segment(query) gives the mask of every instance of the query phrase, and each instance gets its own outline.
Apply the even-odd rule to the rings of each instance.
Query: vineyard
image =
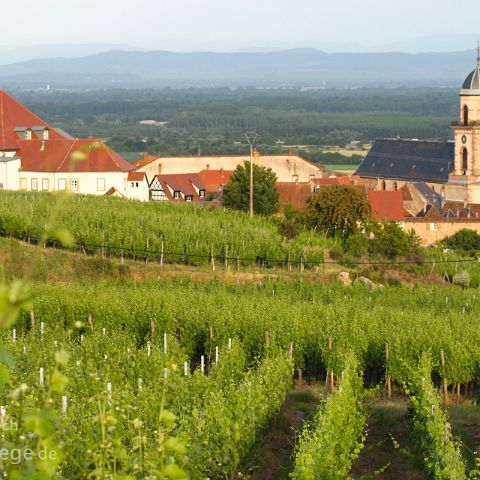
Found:
[[[365,398],[370,387],[378,385],[401,388],[410,399],[413,432],[427,478],[468,478],[457,440],[452,436],[437,388],[449,398],[456,394],[474,396],[479,366],[479,310],[474,291],[439,287],[393,288],[371,291],[363,287],[347,288],[337,284],[315,285],[266,281],[261,284],[228,285],[180,280],[154,283],[106,282],[57,285],[35,284],[31,287],[32,302],[23,306],[16,323],[3,330],[0,341],[13,358],[0,400],[2,424],[18,426],[3,432],[4,448],[55,453],[55,460],[40,462],[23,460],[17,464],[2,459],[0,469],[12,479],[41,471],[60,478],[234,478],[270,423],[283,408],[294,375],[327,380],[329,393],[316,414],[300,431],[293,454],[292,479],[347,478],[353,462],[361,453],[367,429]],[[22,307],[19,292],[6,297]]]
[[[274,221],[258,217],[251,221],[243,214],[200,208],[193,205],[145,204],[114,199],[32,193],[1,193],[0,234],[47,246],[67,246],[75,253],[29,246],[10,239],[2,240],[3,273],[11,285],[0,284],[0,474],[10,479],[207,479],[300,480],[370,478],[388,479],[389,463],[375,466],[368,461],[372,451],[387,440],[406,457],[416,458],[416,478],[457,479],[480,478],[480,461],[467,446],[443,404],[466,404],[476,413],[480,364],[480,309],[477,289],[436,283],[406,287],[392,284],[370,290],[364,283],[348,287],[338,282],[320,283],[315,270],[278,276],[267,270],[253,283],[233,272],[228,283],[218,276],[195,278],[189,265],[258,263],[262,266],[321,263],[329,241],[319,234],[304,232],[294,240],[283,240]],[[288,465],[268,475],[256,472],[256,459],[265,447],[267,434],[287,417],[292,391],[309,398],[311,416],[302,416],[287,435]],[[410,449],[398,446],[395,437],[370,444],[372,398],[408,403],[402,422],[410,433]],[[445,279],[452,279],[465,267],[475,282],[478,269],[473,262],[462,267],[438,249],[429,256]],[[153,276],[123,275],[128,263],[115,259],[118,269],[113,272],[113,259],[90,258],[86,253],[132,260],[129,264],[149,270],[144,261],[156,262]],[[16,277],[25,275],[22,262],[40,270],[28,287]],[[183,263],[181,276],[171,278],[159,275],[172,263]],[[76,263],[75,276],[48,274],[47,269],[67,268]],[[309,388],[316,388],[316,394],[308,397]],[[479,433],[480,419],[473,426]]]
[[[243,263],[282,264],[289,262],[318,263],[323,260],[324,248],[332,243],[320,235],[304,231],[296,240],[286,240],[279,235],[277,225],[269,219],[257,217],[252,221],[245,213],[217,209],[210,210],[193,205],[166,202],[150,203],[127,201],[116,198],[70,195],[56,195],[48,193],[0,192],[0,234],[12,236],[21,239],[49,244],[64,240],[59,233],[67,230],[75,238],[77,251],[114,256],[157,260],[163,262],[181,262],[194,265],[212,262],[212,257],[229,261],[235,265]]]

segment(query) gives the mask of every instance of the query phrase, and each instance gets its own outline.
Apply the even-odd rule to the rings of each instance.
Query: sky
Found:
[[[17,0],[2,4],[2,26],[0,45],[22,46],[43,44],[72,43],[102,43],[126,45],[147,49],[165,49],[179,51],[207,50],[222,51],[326,46],[331,50],[355,50],[362,46],[373,50],[417,37],[452,36],[452,46],[461,39],[469,42],[480,33],[480,0],[464,0],[457,2],[449,0],[205,0]],[[429,44],[441,43],[442,39],[424,39]]]

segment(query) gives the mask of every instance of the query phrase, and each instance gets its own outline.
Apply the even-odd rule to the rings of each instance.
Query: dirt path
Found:
[[[418,480],[426,478],[414,454],[414,446],[411,428],[411,423],[407,416],[407,405],[405,401],[399,400],[392,402],[379,400],[369,405],[369,416],[367,420],[367,438],[364,448],[359,457],[354,463],[351,474],[355,478],[367,479],[374,478],[380,480],[388,480],[399,479]]]
[[[319,385],[309,385],[292,390],[287,397],[287,402],[283,410],[273,421],[269,428],[259,440],[252,456],[243,470],[246,476],[252,480],[287,480],[292,467],[292,455],[294,448],[296,433],[301,430],[303,422],[317,411],[320,399],[323,395],[323,386]]]

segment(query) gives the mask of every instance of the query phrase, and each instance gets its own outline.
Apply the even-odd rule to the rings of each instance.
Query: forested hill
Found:
[[[400,53],[345,53],[329,54],[313,49],[294,49],[284,51],[264,53],[177,53],[164,51],[132,52],[116,50],[80,58],[60,58],[33,60],[0,66],[0,86],[17,85],[37,86],[52,83],[58,86],[101,85],[140,86],[243,86],[247,85],[262,86],[275,86],[286,85],[326,87],[384,86],[413,85],[459,86],[465,77],[473,68],[475,60],[475,51],[412,54]]]

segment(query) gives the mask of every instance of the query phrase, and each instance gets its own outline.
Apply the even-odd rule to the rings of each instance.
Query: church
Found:
[[[360,177],[366,188],[376,190],[399,190],[411,184],[421,184],[440,196],[442,204],[480,205],[480,46],[479,44],[476,67],[465,79],[459,94],[459,121],[453,125],[453,141],[443,142],[394,139],[384,139],[375,141],[370,151],[354,174]]]

